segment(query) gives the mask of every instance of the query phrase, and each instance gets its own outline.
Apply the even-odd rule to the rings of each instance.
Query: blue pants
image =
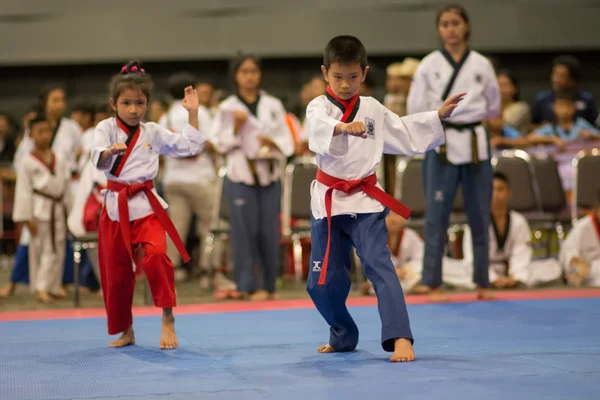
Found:
[[[490,160],[480,161],[477,168],[473,168],[473,164],[454,165],[447,162],[441,165],[439,154],[432,150],[427,152],[423,164],[423,178],[426,200],[425,227],[424,232],[425,240],[424,261],[422,279],[424,285],[434,288],[441,286],[442,282],[442,259],[446,243],[449,220],[458,186],[462,183],[464,206],[473,238],[473,254],[474,258],[473,273],[473,282],[479,286],[485,288],[489,287],[489,234],[490,212],[493,184],[493,173]]]
[[[248,293],[252,293],[261,288],[272,294],[276,291],[276,285],[279,269],[281,183],[277,181],[266,187],[252,186],[233,182],[225,177],[224,190],[227,198],[231,232],[232,252],[234,267],[234,274],[238,291]],[[255,265],[260,265],[262,273],[262,288],[257,283],[255,277]]]
[[[14,283],[29,284],[29,270],[28,245],[19,245],[16,250],[15,257],[15,263],[11,272],[10,282]],[[80,266],[80,281],[81,285],[94,289],[99,288],[99,284],[95,277],[91,263],[84,249],[82,252],[82,258]],[[66,246],[65,263],[63,277],[63,284],[74,283],[74,263],[72,242],[67,241]]]
[[[392,262],[388,244],[388,233],[385,220],[389,210],[379,213],[369,213],[353,215],[341,215],[332,217],[330,254],[325,285],[318,285],[322,264],[326,250],[328,235],[327,219],[311,220],[311,269],[308,276],[307,290],[318,310],[330,326],[330,336],[329,343],[337,352],[352,351],[356,348],[359,338],[358,329],[346,306],[346,302],[351,286],[350,272],[351,266],[351,246],[355,247],[368,279],[372,282],[378,301],[378,308],[382,324],[381,344],[384,350],[390,352],[394,350],[395,339],[402,338],[413,340],[408,314],[403,292]]]

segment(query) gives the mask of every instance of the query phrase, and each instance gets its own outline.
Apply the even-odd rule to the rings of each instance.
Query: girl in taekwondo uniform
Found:
[[[427,153],[423,163],[423,177],[426,200],[425,248],[422,284],[417,291],[431,294],[441,300],[440,287],[442,283],[442,260],[449,218],[458,186],[462,184],[467,218],[474,238],[473,243],[474,265],[473,280],[477,287],[478,299],[490,298],[488,271],[489,264],[488,251],[489,242],[488,231],[493,179],[488,135],[482,123],[485,119],[497,117],[500,113],[501,103],[498,85],[492,65],[484,56],[468,47],[470,32],[469,18],[465,9],[455,5],[442,8],[437,15],[437,28],[443,42],[443,48],[432,52],[423,59],[415,73],[407,101],[408,114],[437,109],[449,96],[461,92],[467,92],[461,106],[449,120],[443,122],[446,138],[445,144]]]
[[[280,181],[287,157],[293,154],[294,144],[285,120],[286,112],[280,100],[260,90],[261,74],[261,63],[255,56],[241,55],[232,61],[231,71],[236,89],[236,93],[228,97],[220,104],[212,124],[210,139],[217,151],[225,155],[227,172],[224,184],[230,218],[234,271],[237,288],[243,298],[257,300],[274,298],[279,262],[281,187]],[[257,285],[254,272],[257,262],[261,266],[262,288]]]

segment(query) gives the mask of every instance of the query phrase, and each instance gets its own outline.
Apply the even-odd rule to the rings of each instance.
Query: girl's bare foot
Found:
[[[5,287],[0,289],[0,298],[6,298],[4,297],[12,296],[14,293],[16,286],[14,283],[10,283]]]
[[[37,294],[37,300],[45,304],[49,304],[53,303],[54,299],[48,293],[44,291],[39,291]]]
[[[393,353],[390,359],[390,362],[410,362],[415,360],[415,356],[413,348],[410,340],[404,338],[400,338],[395,340],[395,348]]]
[[[441,288],[434,288],[436,289],[431,289],[429,296],[430,301],[438,303],[439,302],[443,302],[448,301],[448,297],[442,292]]]
[[[331,345],[327,344],[324,345],[319,347],[318,350],[319,353],[331,353],[335,352],[335,350]]]
[[[124,331],[118,339],[108,344],[108,347],[114,348],[123,347],[135,344],[135,340],[133,328],[129,327],[126,331]]]
[[[479,300],[493,300],[496,298],[495,297],[492,291],[488,288],[477,287],[476,292],[478,301]]]
[[[411,291],[411,294],[420,295],[426,294],[430,294],[432,292],[432,288],[429,287],[421,284],[418,284],[420,285],[416,285]]]
[[[175,349],[178,345],[178,340],[176,336],[174,325],[175,320],[172,314],[168,316],[163,315],[162,322],[162,333],[160,341],[160,349]]]

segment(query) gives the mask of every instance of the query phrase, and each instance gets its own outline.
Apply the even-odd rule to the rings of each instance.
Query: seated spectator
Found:
[[[560,251],[560,258],[569,285],[577,287],[582,285],[589,286],[600,286],[600,191],[598,191],[596,198],[596,204],[594,210],[587,216],[579,220],[573,227],[562,244]]]
[[[403,290],[405,294],[410,293],[413,288],[419,283],[422,277],[424,246],[424,242],[416,231],[405,227],[405,219],[391,211],[385,220],[389,231],[388,246],[392,254],[392,261]],[[372,283],[368,281],[361,286],[361,290],[364,295],[375,295]]]
[[[504,174],[498,172],[494,173],[493,189],[493,196],[491,210],[491,221],[489,229],[489,256],[490,260],[489,275],[490,283],[496,288],[509,288],[521,285],[532,287],[557,280],[561,277],[562,272],[559,262],[555,259],[532,260],[533,252],[531,244],[531,231],[525,216],[509,209],[508,204],[511,194],[511,190],[508,179]],[[463,247],[464,258],[460,260],[445,258],[443,266],[443,278],[444,282],[460,288],[474,289],[473,276],[473,267],[472,236],[468,226],[464,232]]]
[[[520,98],[520,93],[519,82],[515,75],[511,72],[507,70],[501,70],[497,76],[498,84],[501,97],[502,117],[504,121],[504,125],[518,131],[522,135],[526,135],[530,130],[531,118],[529,105]]]
[[[569,92],[574,99],[576,106],[576,117],[580,117],[592,124],[594,124],[598,115],[598,109],[595,98],[589,93],[579,90],[577,86],[581,75],[581,68],[579,60],[571,56],[566,55],[562,55],[554,59],[551,77],[552,85],[552,89],[541,92],[536,95],[535,101],[532,112],[532,124],[539,125],[548,122],[554,122],[553,103],[558,92]]]
[[[599,131],[585,119],[577,116],[576,109],[576,102],[571,93],[567,92],[559,92],[556,96],[555,100],[553,104],[554,122],[547,123],[536,129],[528,139],[532,145],[545,144],[553,144],[559,148],[564,148],[565,142],[581,139],[598,139]]]

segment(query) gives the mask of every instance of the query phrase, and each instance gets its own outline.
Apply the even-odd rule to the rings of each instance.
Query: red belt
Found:
[[[146,194],[148,200],[156,216],[177,248],[182,257],[184,263],[188,262],[190,258],[181,239],[167,213],[157,198],[152,191],[154,187],[152,180],[141,183],[129,185],[111,180],[108,180],[107,189],[114,192],[118,192],[118,203],[120,226],[122,235],[128,251],[132,259],[134,259],[131,244],[128,198],[132,197],[142,192]]]
[[[329,187],[325,195],[325,204],[327,216],[328,236],[326,251],[318,283],[320,285],[325,284],[330,250],[331,232],[331,224],[332,196],[333,190],[339,190],[347,194],[350,194],[360,189],[373,199],[377,200],[392,211],[406,219],[410,218],[411,210],[393,197],[378,187],[376,173],[360,180],[351,180],[349,181],[330,176],[319,169],[316,176],[317,181]]]

